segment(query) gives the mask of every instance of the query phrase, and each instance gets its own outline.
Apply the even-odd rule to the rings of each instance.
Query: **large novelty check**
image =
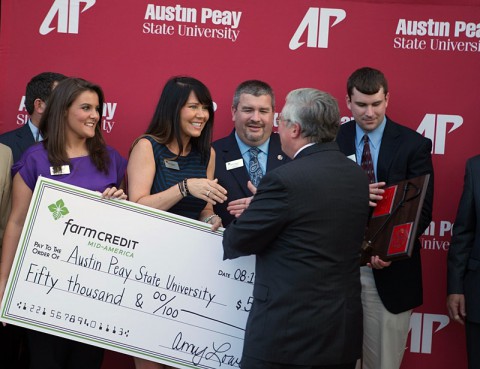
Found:
[[[37,182],[2,303],[0,320],[32,329],[183,368],[205,368],[238,367],[241,356],[246,319],[251,306],[254,275],[254,257],[248,257],[222,262],[222,232],[210,232],[210,225],[126,201],[102,199],[97,193],[51,180],[40,178]]]

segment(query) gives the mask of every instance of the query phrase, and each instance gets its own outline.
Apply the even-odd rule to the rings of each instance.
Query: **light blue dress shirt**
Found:
[[[34,138],[35,142],[38,142],[43,141],[43,137],[41,135],[39,131],[39,128],[34,125],[31,121],[30,118],[27,123],[28,124]]]
[[[364,132],[356,123],[356,136],[355,140],[356,152],[356,160],[359,165],[361,165],[361,161],[363,150],[364,145],[363,138],[366,133],[369,138],[370,150],[372,158],[374,170],[376,181],[378,181],[377,174],[377,169],[378,157],[380,149],[382,139],[386,123],[386,118],[385,116],[382,122],[374,131],[368,132]]]
[[[270,137],[262,145],[258,146],[259,151],[258,156],[259,164],[261,169],[264,176],[266,172],[267,161],[268,157],[268,152]],[[235,137],[240,151],[245,164],[246,168],[249,168],[250,159],[250,155],[249,150],[251,146],[246,145],[239,137],[235,131]]]

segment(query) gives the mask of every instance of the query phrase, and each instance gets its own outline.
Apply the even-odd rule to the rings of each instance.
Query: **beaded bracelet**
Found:
[[[182,181],[178,183],[178,186],[181,194],[184,199],[187,195],[187,192],[184,187],[184,182]]]
[[[183,186],[185,190],[186,195],[190,195],[190,191],[189,191],[187,182],[187,178],[186,177],[183,181]]]
[[[215,217],[220,217],[216,214],[213,214],[209,216],[204,219],[205,224],[206,223],[209,223],[211,219],[212,220]]]

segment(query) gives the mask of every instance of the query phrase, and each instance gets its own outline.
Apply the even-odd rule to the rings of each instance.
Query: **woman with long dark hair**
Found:
[[[126,195],[122,188],[127,162],[115,150],[105,144],[99,123],[101,117],[104,98],[102,88],[80,78],[69,78],[60,82],[53,91],[40,122],[40,129],[44,141],[29,148],[12,168],[13,183],[12,202],[12,210],[8,220],[4,236],[0,269],[0,298],[3,297],[6,284],[37,179],[41,176],[102,193],[102,197],[125,199]],[[64,369],[89,368],[93,369],[102,367],[103,349],[51,335],[34,331],[28,329],[27,336],[30,355],[30,369],[60,368]]]
[[[201,82],[191,77],[173,77],[165,85],[151,122],[144,135],[137,139],[132,146],[128,166],[128,192],[130,200],[158,209],[167,211],[211,224],[213,231],[222,225],[221,220],[213,211],[213,204],[227,200],[226,191],[214,178],[215,153],[211,147],[212,130],[214,117],[213,102],[207,87]],[[135,358],[136,369],[152,369],[165,368],[161,364]]]

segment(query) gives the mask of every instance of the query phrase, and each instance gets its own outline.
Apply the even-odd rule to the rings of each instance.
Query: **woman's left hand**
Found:
[[[102,198],[109,199],[119,199],[123,200],[127,199],[127,196],[122,188],[119,189],[115,187],[111,187],[104,190],[104,192],[102,194]]]

